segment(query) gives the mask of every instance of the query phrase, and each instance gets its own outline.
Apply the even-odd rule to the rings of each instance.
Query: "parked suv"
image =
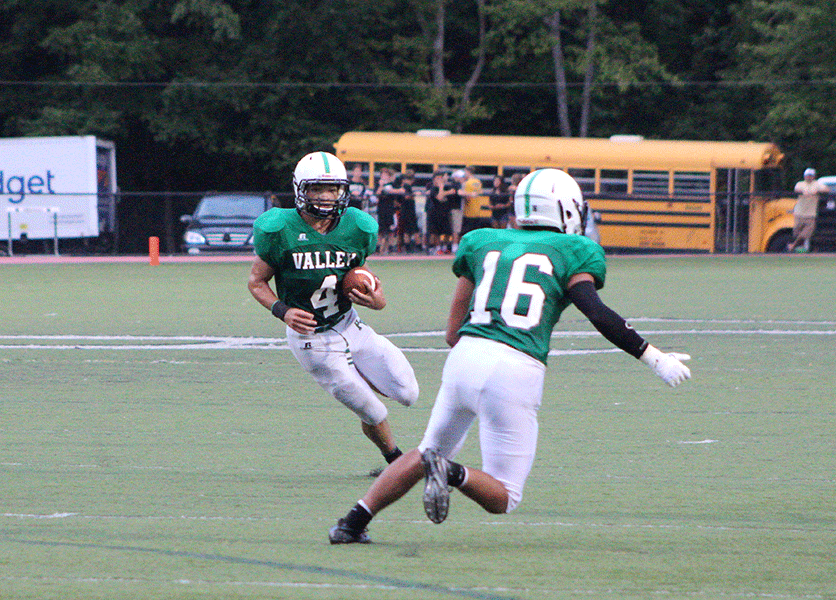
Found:
[[[253,251],[253,224],[257,217],[272,206],[270,194],[228,193],[215,193],[204,196],[198,204],[193,214],[181,216],[180,220],[188,225],[183,237],[183,250],[191,254],[207,252]]]

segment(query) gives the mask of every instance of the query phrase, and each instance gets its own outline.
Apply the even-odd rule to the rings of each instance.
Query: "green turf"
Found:
[[[246,291],[247,263],[190,264],[0,265],[0,597],[67,600],[242,598],[417,600],[440,598],[525,599],[836,598],[836,457],[836,350],[836,273],[832,256],[708,256],[700,257],[612,257],[604,299],[658,346],[690,352],[694,379],[672,391],[639,363],[620,352],[550,357],[537,458],[521,506],[510,515],[490,516],[456,493],[448,521],[437,527],[424,518],[417,489],[372,522],[370,546],[330,547],[326,531],[369,487],[368,470],[382,463],[350,414],[319,390],[278,341],[284,330]],[[424,430],[444,359],[440,335],[398,336],[443,330],[454,280],[447,261],[370,261],[383,281],[390,305],[381,314],[361,309],[362,317],[407,350],[423,391],[415,408],[391,407],[391,422],[402,447],[415,446]],[[554,350],[604,350],[610,348],[572,308],[558,328],[578,335],[553,339]],[[472,436],[460,458],[478,467],[478,440]]]

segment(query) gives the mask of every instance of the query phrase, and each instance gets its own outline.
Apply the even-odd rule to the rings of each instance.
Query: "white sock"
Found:
[[[369,515],[374,516],[374,514],[369,508],[365,502],[361,499],[357,501],[359,502],[358,503]]]

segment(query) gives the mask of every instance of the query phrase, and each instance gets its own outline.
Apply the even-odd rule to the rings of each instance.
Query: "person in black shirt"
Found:
[[[433,175],[433,179],[426,202],[425,209],[427,216],[428,251],[432,253],[440,253],[444,251],[444,246],[450,242],[452,232],[450,214],[453,200],[458,198],[457,191],[449,182],[447,173],[437,170]]]
[[[496,175],[493,180],[493,186],[489,196],[489,200],[491,208],[491,224],[493,228],[502,229],[507,228],[510,209],[512,202],[512,198],[508,191],[508,184],[502,175]]]

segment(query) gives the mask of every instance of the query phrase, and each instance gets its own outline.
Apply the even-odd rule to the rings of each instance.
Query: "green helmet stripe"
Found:
[[[324,165],[325,171],[325,173],[330,173],[331,171],[327,153],[323,152],[320,152]]]
[[[529,217],[531,213],[530,191],[533,183],[536,178],[544,171],[538,170],[533,173],[529,179],[526,187],[524,191],[525,205],[525,217]]]

